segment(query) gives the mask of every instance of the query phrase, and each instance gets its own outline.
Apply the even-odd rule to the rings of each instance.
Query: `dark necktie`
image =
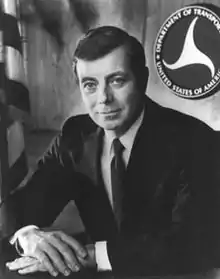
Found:
[[[112,193],[113,205],[113,209],[115,216],[116,221],[118,225],[119,230],[121,228],[120,227],[122,219],[122,202],[123,192],[122,185],[124,174],[126,169],[125,164],[123,160],[122,155],[124,148],[119,139],[115,138],[117,139],[114,139],[113,144],[114,156],[111,162],[111,175]]]

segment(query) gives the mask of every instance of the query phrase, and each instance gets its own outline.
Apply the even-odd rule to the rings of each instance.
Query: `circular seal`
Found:
[[[159,76],[163,83],[175,94],[181,97],[189,99],[204,98],[217,91],[220,81],[220,19],[215,11],[201,5],[192,5],[181,9],[172,14],[164,23],[160,29],[155,42],[154,51],[154,55],[155,65]]]

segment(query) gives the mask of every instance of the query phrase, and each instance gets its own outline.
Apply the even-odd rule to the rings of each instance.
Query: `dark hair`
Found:
[[[137,39],[118,27],[110,26],[102,26],[97,28],[89,30],[85,35],[79,42],[76,48],[73,59],[74,65],[74,71],[77,77],[76,69],[77,59],[81,59],[89,61],[92,61],[103,57],[111,52],[115,49],[121,46],[124,46],[127,54],[129,56],[130,66],[132,71],[136,78],[140,78],[140,75],[144,75],[145,64],[146,62],[144,49],[140,42]]]

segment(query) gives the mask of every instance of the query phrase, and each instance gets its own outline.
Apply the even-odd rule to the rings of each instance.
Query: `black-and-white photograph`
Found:
[[[220,0],[0,0],[0,279],[65,279],[220,279]]]

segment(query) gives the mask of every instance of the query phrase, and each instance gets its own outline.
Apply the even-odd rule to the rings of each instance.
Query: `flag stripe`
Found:
[[[16,18],[13,16],[8,14],[4,14],[3,16],[4,24],[3,22],[4,34],[4,44],[8,46],[14,47],[16,49],[22,54],[22,44],[19,30],[18,25],[17,18]]]
[[[13,105],[22,110],[26,110],[27,112],[30,108],[29,99],[29,92],[26,86],[19,82],[14,80],[7,80],[6,88],[7,92],[7,101],[8,103]]]
[[[6,79],[5,72],[5,64],[1,62],[0,65],[0,89],[5,90],[5,77]]]
[[[3,38],[3,32],[4,31],[0,30],[0,63],[3,63],[4,61],[4,53]]]
[[[7,134],[8,152],[8,162],[10,169],[12,166],[21,155],[25,148],[24,140],[23,129],[20,122],[16,121],[15,120],[7,129]]]
[[[1,196],[2,182],[2,173],[1,168],[2,170],[1,165],[1,158],[0,160],[0,203],[1,201]]]
[[[5,49],[5,55],[6,53],[5,62],[6,74],[7,78],[18,81],[24,84],[25,84],[24,67],[23,61],[23,57],[20,53],[20,52],[15,49],[11,47],[6,46]]]
[[[8,123],[8,115],[7,117],[8,112],[7,107],[4,105],[0,103],[0,153],[1,167],[0,171],[1,173],[2,183],[7,176],[8,170],[9,168],[8,163],[7,136],[6,132]],[[0,196],[1,194],[1,188],[0,190]]]
[[[17,11],[16,6],[16,0],[3,0],[2,3],[3,1],[2,5],[3,3],[3,12],[9,14],[14,15],[15,18],[16,16]]]

